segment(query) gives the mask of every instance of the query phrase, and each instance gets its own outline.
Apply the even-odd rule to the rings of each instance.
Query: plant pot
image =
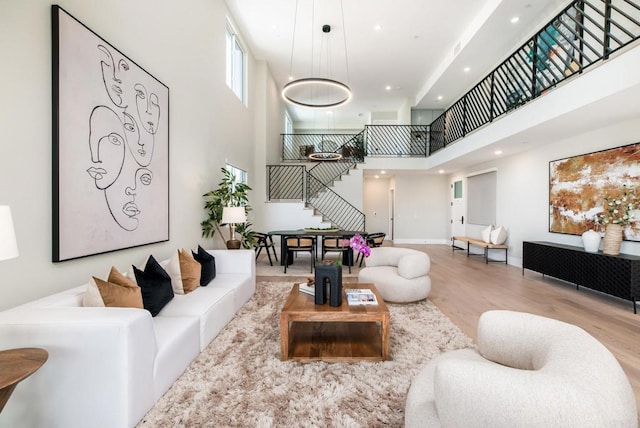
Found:
[[[597,253],[599,249],[601,238],[600,234],[593,230],[588,230],[582,234],[583,245],[586,252]]]
[[[610,224],[606,226],[605,234],[603,242],[603,253],[610,255],[617,255],[620,253],[620,249],[623,236],[623,226],[616,224]]]

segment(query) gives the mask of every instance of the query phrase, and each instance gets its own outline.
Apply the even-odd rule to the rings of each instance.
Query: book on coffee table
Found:
[[[314,284],[310,285],[307,283],[299,283],[298,286],[299,291],[308,294],[312,296],[315,296],[315,286]]]
[[[375,294],[369,289],[346,289],[345,292],[347,299],[348,304],[353,306],[362,305],[377,305],[378,303]]]

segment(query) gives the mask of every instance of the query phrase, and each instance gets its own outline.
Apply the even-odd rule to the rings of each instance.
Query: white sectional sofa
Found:
[[[82,307],[84,285],[25,304],[0,313],[0,349],[35,347],[47,349],[49,356],[47,362],[34,374],[18,385],[0,416],[0,427],[95,428],[134,427],[196,357],[224,327],[253,295],[256,281],[254,252],[249,250],[209,250],[215,258],[216,276],[206,287],[200,287],[185,295],[176,294],[155,318],[145,309],[105,307]]]

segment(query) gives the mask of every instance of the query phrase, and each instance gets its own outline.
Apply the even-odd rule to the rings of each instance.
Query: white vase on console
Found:
[[[601,239],[601,235],[597,232],[593,230],[588,230],[582,234],[583,245],[586,252],[594,253],[598,252],[600,244]]]

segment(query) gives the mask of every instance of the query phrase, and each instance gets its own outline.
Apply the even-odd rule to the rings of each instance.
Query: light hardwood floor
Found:
[[[460,251],[453,253],[448,245],[401,245],[427,252],[432,262],[430,273],[433,288],[428,298],[465,333],[475,340],[478,319],[483,312],[493,309],[504,309],[527,312],[560,320],[579,326],[603,343],[617,358],[628,377],[634,390],[637,404],[640,410],[640,314],[634,314],[631,302],[618,299],[582,288],[578,292],[574,285],[547,277],[526,269],[523,276],[521,268],[498,263],[485,264],[482,257],[466,257],[466,253]]]
[[[432,290],[428,298],[465,333],[475,340],[478,319],[483,312],[494,309],[504,309],[527,312],[560,320],[579,326],[603,343],[616,357],[630,380],[640,410],[640,314],[634,314],[631,302],[626,301],[581,288],[578,292],[574,285],[547,277],[526,269],[523,276],[521,268],[499,263],[485,264],[482,257],[466,257],[466,252],[460,251],[453,253],[448,245],[397,245],[426,252],[430,257],[432,265],[429,275],[432,281]],[[282,280],[282,276],[274,277],[258,277],[263,281]],[[356,279],[348,278],[346,282]]]

